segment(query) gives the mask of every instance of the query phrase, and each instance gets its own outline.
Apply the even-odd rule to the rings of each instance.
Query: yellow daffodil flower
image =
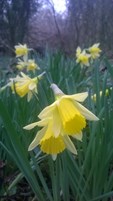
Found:
[[[99,47],[99,45],[101,44],[97,43],[93,45],[88,49],[88,52],[91,54],[91,58],[94,59],[98,58],[100,56],[101,50]]]
[[[28,59],[27,66],[27,71],[33,71],[37,69],[39,69],[39,68],[35,62],[35,61],[30,59],[29,61]]]
[[[26,66],[26,62],[19,60],[16,66],[17,69],[19,70],[23,70]]]
[[[76,51],[76,59],[77,57],[76,62],[81,64],[84,65],[89,66],[89,61],[90,55],[85,52],[87,51],[83,50],[83,52],[79,46]]]
[[[66,95],[54,84],[52,84],[51,87],[53,89],[55,96],[56,100],[52,105],[48,106],[40,113],[38,117],[39,117],[40,121],[31,124],[24,127],[24,129],[30,130],[36,126],[43,127],[37,134],[35,138],[31,144],[30,143],[29,150],[35,149],[34,148],[38,145],[40,145],[42,151],[53,156],[55,156],[67,148],[68,149],[73,153],[76,154],[77,152],[75,147],[73,143],[69,137],[73,137],[79,140],[82,140],[82,131],[86,126],[86,119],[93,121],[97,121],[98,119],[95,115],[78,102],[82,102],[87,98],[88,94],[87,92],[83,93],[80,93],[72,95]]]
[[[28,49],[26,44],[23,45],[19,44],[20,45],[16,45],[15,48],[15,53],[17,57],[23,56],[28,54]]]
[[[28,77],[28,76],[21,72],[21,76],[17,76],[16,78],[11,79],[12,83],[13,84],[10,84],[13,91],[14,93],[14,91],[21,97],[25,97],[23,96],[28,95],[27,98],[28,101],[30,101],[32,97],[33,93],[37,93],[37,87],[38,79],[37,77],[33,78]]]

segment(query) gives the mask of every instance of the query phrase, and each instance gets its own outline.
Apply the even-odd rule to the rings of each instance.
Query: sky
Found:
[[[64,0],[52,0],[54,4],[54,9],[55,7],[56,12],[61,13],[65,12],[66,10],[66,1]]]

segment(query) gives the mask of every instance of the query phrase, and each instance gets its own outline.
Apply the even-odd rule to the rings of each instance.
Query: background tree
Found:
[[[90,45],[96,42],[100,42],[103,47],[103,49],[112,49],[113,37],[113,1],[109,0],[94,0],[96,1],[90,0],[78,0],[80,1],[74,0],[67,0],[68,14],[68,18],[69,22],[68,25],[68,29],[72,31],[71,32],[69,38],[73,38],[72,39],[75,46],[81,45],[81,47],[84,43],[84,46],[89,45]]]
[[[112,45],[113,43],[113,0],[77,0],[66,0],[67,7],[65,13],[58,13],[55,9],[55,4],[53,0],[1,0],[0,3],[0,43],[4,46],[8,47],[13,48],[15,44],[20,43],[28,43],[28,45],[34,48],[40,47],[44,48],[47,46],[54,48],[60,48],[65,52],[69,54],[74,54],[77,46],[87,47],[97,42],[100,42],[102,50],[103,49],[111,52],[113,49]]]
[[[0,3],[0,21],[1,31],[0,33],[1,45],[8,47],[13,48],[15,44],[19,43],[23,43],[24,37],[27,32],[29,19],[36,11],[38,6],[39,6],[38,1],[34,0],[1,0]]]

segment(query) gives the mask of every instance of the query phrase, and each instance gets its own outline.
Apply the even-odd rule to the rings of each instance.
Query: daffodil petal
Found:
[[[83,102],[87,97],[88,96],[88,92],[83,92],[85,93],[79,93],[72,95],[66,95],[62,97],[64,98],[68,98],[79,102]]]
[[[59,117],[58,110],[57,108],[56,108],[53,113],[53,132],[55,137],[58,137],[59,133],[60,135],[61,129],[61,121]]]
[[[53,114],[51,114],[53,110],[54,109],[56,104],[54,103],[52,104],[49,106],[48,106],[44,109],[43,110],[38,116],[40,119],[47,118],[45,117],[49,117]]]
[[[74,154],[77,154],[77,151],[73,143],[69,137],[68,135],[64,135],[63,138],[63,140],[65,144],[67,149]]]
[[[41,138],[41,142],[45,141],[49,139],[54,136],[54,134],[52,128],[52,124],[53,126],[52,121],[50,121],[46,127],[45,133],[42,139]]]
[[[32,150],[39,145],[40,141],[42,138],[45,132],[46,127],[45,129],[45,127],[39,131],[36,136],[32,142],[29,146],[28,151],[31,151]]]
[[[41,127],[46,126],[51,119],[52,118],[45,118],[47,119],[42,119],[42,120],[37,122],[37,125]]]
[[[76,52],[76,56],[79,56],[81,52],[81,48],[79,47],[77,47]]]
[[[37,126],[38,126],[42,127],[47,125],[50,120],[51,119],[43,119],[43,120],[36,122],[30,124],[24,127],[23,128],[27,130],[30,130]]]
[[[100,44],[101,43],[98,43],[94,44],[94,47],[98,47]]]
[[[36,88],[36,84],[34,83],[30,83],[29,86],[29,90],[32,90]]]
[[[74,134],[76,135],[72,135],[72,137],[78,139],[76,140],[82,141],[83,133],[81,132],[79,133]]]
[[[52,154],[52,158],[54,162],[55,161],[57,157],[57,154]]]
[[[25,74],[22,72],[19,73],[21,74],[23,78],[28,78],[26,79],[30,78]]]
[[[38,126],[38,122],[34,122],[34,123],[28,125],[24,127],[23,128],[23,129],[30,130],[37,126]]]
[[[31,94],[33,93],[29,91],[27,97],[27,99],[28,103],[31,99],[33,94]]]
[[[75,102],[75,105],[76,107],[79,111],[87,120],[93,121],[97,121],[100,119],[96,116],[86,108],[79,103],[77,102]]]

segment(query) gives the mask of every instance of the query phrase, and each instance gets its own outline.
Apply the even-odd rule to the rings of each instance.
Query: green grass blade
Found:
[[[39,197],[41,201],[44,201],[44,198],[39,185],[35,177],[28,160],[25,153],[24,147],[22,145],[18,135],[17,134],[14,127],[9,115],[2,101],[0,99],[0,115],[3,121],[5,127],[7,131],[7,136],[11,143],[13,148],[13,158],[21,172],[23,173],[26,179],[29,183],[32,189],[37,197],[37,198]]]

